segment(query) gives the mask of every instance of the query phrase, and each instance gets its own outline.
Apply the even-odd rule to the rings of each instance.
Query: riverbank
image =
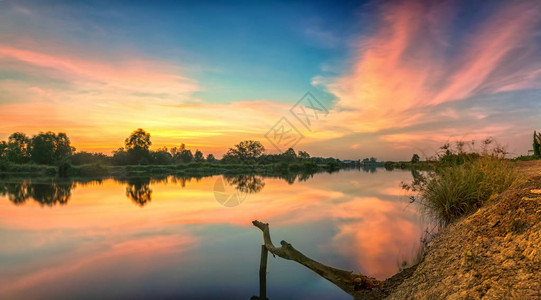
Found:
[[[411,270],[398,286],[392,288],[389,299],[541,299],[541,161],[516,162],[521,173],[528,177],[528,182],[518,188],[509,190],[494,198],[492,202],[475,213],[456,222],[443,229],[429,245],[421,262]]]
[[[261,164],[231,164],[200,162],[202,163],[193,162],[193,163],[169,165],[137,165],[115,166],[99,164],[72,165],[68,164],[56,166],[32,164],[5,164],[0,167],[0,175],[11,176],[53,177],[57,176],[64,177],[131,177],[175,175],[182,176],[201,176],[224,175],[247,174],[271,175],[288,173],[293,172],[308,172],[335,171],[341,169],[355,167],[349,164],[340,163],[326,164],[317,164],[310,162],[303,163]]]

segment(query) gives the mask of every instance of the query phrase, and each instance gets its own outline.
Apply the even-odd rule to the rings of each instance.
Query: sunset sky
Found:
[[[153,147],[185,145],[220,156],[233,144],[246,139],[260,140],[272,152],[277,152],[264,136],[283,116],[304,136],[294,148],[316,155],[355,159],[374,156],[382,160],[409,159],[413,153],[432,155],[439,145],[447,141],[482,139],[492,135],[514,155],[528,154],[533,130],[541,130],[541,1],[353,1],[343,4],[336,2],[274,2],[244,1],[227,4],[222,1],[203,4],[198,1],[177,2],[137,1],[38,1],[0,0],[0,139],[6,139],[12,132],[19,131],[32,135],[42,131],[66,132],[77,150],[109,152],[123,145],[123,141],[134,129],[143,128],[152,134]],[[291,114],[290,108],[309,91],[329,113],[313,118],[309,128]]]

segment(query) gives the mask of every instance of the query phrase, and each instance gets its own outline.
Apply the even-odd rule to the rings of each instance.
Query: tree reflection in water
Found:
[[[25,204],[27,200],[31,198],[42,206],[48,206],[63,205],[67,204],[71,196],[71,189],[75,187],[75,182],[57,182],[53,181],[44,183],[35,183],[30,180],[22,180],[17,182],[4,182],[0,183],[0,195],[4,196],[7,195],[9,200],[16,205],[21,205]]]
[[[234,186],[238,190],[243,193],[257,193],[261,191],[265,185],[264,179],[260,176],[254,175],[238,175],[234,176],[224,175],[224,177],[228,184]]]
[[[126,188],[126,196],[139,206],[142,207],[151,201],[152,197],[152,191],[150,188],[150,178],[132,178],[127,181],[128,185]]]
[[[57,204],[63,205],[67,204],[71,196],[71,189],[76,185],[70,181],[69,183],[62,183],[40,184],[35,184],[31,185],[32,189],[32,196],[34,200],[38,202],[42,205],[53,206]]]
[[[63,205],[67,204],[71,197],[71,190],[80,185],[97,184],[102,184],[102,179],[60,179],[56,178],[47,180],[31,179],[17,179],[4,182],[0,179],[0,196],[7,196],[10,201],[16,205],[23,205],[31,199],[37,202],[42,206],[48,206]],[[179,185],[183,188],[195,179],[196,183],[206,176],[188,176],[184,175],[178,176],[162,175],[162,176],[127,178],[113,178],[114,181],[126,185],[125,196],[139,206],[142,207],[148,204],[152,199],[152,190],[149,184],[162,182],[175,184]],[[264,178],[278,178],[286,181],[287,183],[292,184],[296,181],[300,182],[305,181],[313,177],[315,172],[301,172],[297,173],[293,173],[257,175],[253,174],[237,175],[223,175],[223,177],[229,185],[233,186],[238,192],[245,195],[248,194],[261,192],[265,186]]]
[[[29,184],[26,180],[21,182],[11,183],[3,183],[0,187],[0,195],[4,196],[7,195],[9,200],[16,205],[21,205],[25,203],[27,199],[31,197]]]
[[[369,173],[373,173],[377,171],[377,166],[372,164],[368,164],[370,165],[365,165],[361,166],[361,169],[365,172]]]

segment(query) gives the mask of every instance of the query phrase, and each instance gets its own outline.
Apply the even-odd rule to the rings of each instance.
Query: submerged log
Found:
[[[254,226],[260,229],[263,233],[264,244],[268,251],[274,255],[285,259],[294,261],[303,265],[334,284],[347,293],[351,295],[356,299],[377,299],[382,298],[386,295],[383,290],[384,282],[361,274],[356,274],[351,271],[343,270],[331,267],[318,262],[308,257],[297,250],[290,244],[285,241],[281,241],[281,247],[275,247],[271,240],[269,225],[256,220],[252,222]]]

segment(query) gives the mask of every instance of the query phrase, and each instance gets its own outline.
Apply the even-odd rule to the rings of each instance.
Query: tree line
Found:
[[[64,133],[42,132],[32,137],[20,132],[17,132],[10,135],[7,141],[0,141],[0,160],[8,161],[13,163],[22,164],[32,162],[39,164],[45,164],[49,165],[64,161],[70,158],[76,150],[70,143],[68,136]]]
[[[208,163],[243,164],[283,164],[300,163],[323,164],[335,164],[341,162],[337,159],[333,158],[312,157],[305,151],[296,151],[291,148],[279,154],[266,154],[266,149],[259,141],[247,140],[239,143],[230,148],[222,158],[218,159],[212,154],[205,155],[198,148],[194,151],[186,148],[185,144],[170,148],[164,147],[151,151],[151,134],[140,128],[131,133],[124,141],[124,147],[119,148],[110,155],[102,153],[93,153],[84,151],[76,152],[76,148],[71,145],[69,137],[65,133],[43,132],[30,137],[23,133],[17,132],[10,135],[7,141],[0,141],[0,163],[5,162],[20,164],[32,163],[48,165],[63,165],[67,164],[78,165],[92,164],[115,165],[165,165],[209,162]]]

